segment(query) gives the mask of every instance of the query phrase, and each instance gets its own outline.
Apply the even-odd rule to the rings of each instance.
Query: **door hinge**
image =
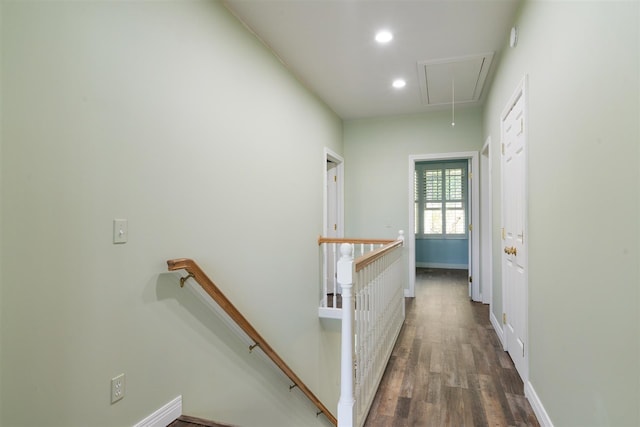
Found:
[[[504,226],[501,230],[502,238],[502,240],[505,240],[505,230]]]
[[[522,356],[524,359],[525,355],[525,346],[523,342],[522,351]]]
[[[469,276],[469,283],[472,283],[472,276]]]
[[[469,224],[469,231],[472,231],[472,224]]]
[[[337,176],[334,176],[334,182],[337,182]]]
[[[503,324],[506,324],[507,323],[506,318],[506,313],[503,313],[502,318]]]
[[[505,144],[503,143],[502,142],[501,147],[502,155],[506,154],[505,153]]]
[[[334,230],[337,230],[337,224],[334,224],[334,228],[333,226]]]
[[[473,174],[471,171],[469,174],[469,179],[471,180],[473,178]]]

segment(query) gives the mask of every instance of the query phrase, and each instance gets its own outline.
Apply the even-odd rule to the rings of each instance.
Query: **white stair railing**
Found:
[[[338,283],[336,269],[338,261],[340,257],[340,245],[344,243],[348,243],[352,244],[352,257],[356,259],[385,245],[396,241],[391,239],[367,239],[333,238],[319,237],[318,243],[321,248],[321,262],[322,266],[321,275],[321,290],[319,308],[319,317],[340,319],[342,316],[341,312],[342,290]],[[402,238],[403,232],[399,231]]]
[[[385,245],[354,260],[352,244],[344,243],[340,246],[341,256],[337,264],[337,280],[342,290],[341,393],[338,405],[338,427],[361,427],[365,420],[403,323],[405,314],[404,309],[404,277],[401,258],[404,239],[401,233],[398,240]]]

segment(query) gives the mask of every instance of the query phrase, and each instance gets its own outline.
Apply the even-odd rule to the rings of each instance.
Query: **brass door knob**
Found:
[[[517,249],[514,247],[505,247],[504,250],[505,253],[509,255],[517,255]]]

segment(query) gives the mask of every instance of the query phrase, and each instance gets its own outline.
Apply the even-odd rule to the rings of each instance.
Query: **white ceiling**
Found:
[[[460,96],[476,93],[464,103],[458,95],[456,105],[465,106],[481,104],[494,72],[501,50],[507,48],[509,35],[520,0],[225,0],[227,7],[257,35],[286,65],[302,82],[322,99],[343,119],[416,113],[451,107],[451,101],[442,102],[456,87]],[[394,39],[386,45],[379,45],[373,38],[379,29],[387,29],[394,33]],[[492,54],[493,60],[487,70],[472,56]],[[428,85],[429,93],[438,93],[439,102],[428,105],[424,93]],[[392,80],[400,77],[407,81],[406,87],[400,90],[391,87]],[[476,82],[483,77],[478,73],[486,73],[485,90],[477,93]],[[462,58],[461,62],[443,66],[453,58]]]

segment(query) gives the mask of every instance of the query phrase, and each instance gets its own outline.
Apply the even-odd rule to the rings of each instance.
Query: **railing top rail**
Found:
[[[382,257],[396,248],[402,246],[404,242],[401,240],[395,240],[377,249],[363,255],[355,260],[355,271],[358,272]]]
[[[378,239],[356,238],[339,238],[327,237],[319,236],[318,241],[318,245],[325,243],[340,243],[363,244],[387,244],[392,243],[396,241],[395,239]]]
[[[228,299],[219,289],[214,283],[193,260],[186,258],[167,260],[168,271],[184,270],[188,272],[229,316],[255,343],[278,367],[311,401],[327,418],[333,425],[337,425],[337,419],[284,361],[250,323]]]

